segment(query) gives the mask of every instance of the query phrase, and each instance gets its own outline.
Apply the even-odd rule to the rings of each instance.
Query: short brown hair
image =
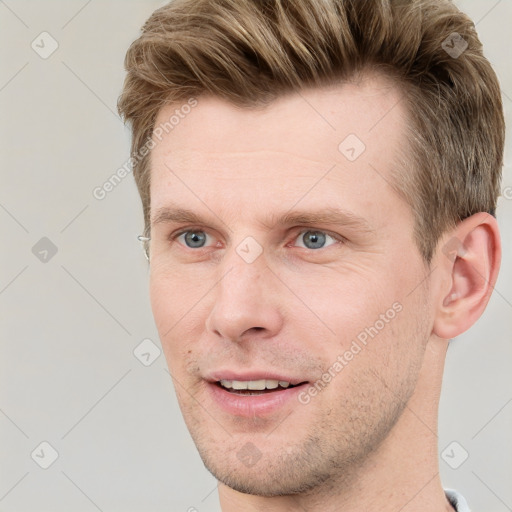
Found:
[[[409,115],[407,155],[395,171],[394,185],[411,205],[415,218],[415,240],[425,261],[430,262],[440,236],[462,219],[482,211],[494,215],[500,187],[504,140],[504,122],[499,83],[490,63],[484,56],[473,22],[448,0],[175,0],[153,13],[143,27],[141,36],[130,46],[125,59],[127,74],[118,110],[133,129],[132,152],[134,175],[142,201],[146,235],[150,234],[150,153],[140,154],[152,135],[157,114],[164,105],[207,94],[225,99],[240,107],[253,108],[266,105],[279,96],[306,88],[338,83],[368,69],[375,70],[393,78],[404,93]]]

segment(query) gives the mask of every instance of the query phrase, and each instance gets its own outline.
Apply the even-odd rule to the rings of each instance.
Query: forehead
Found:
[[[180,148],[190,148],[196,145],[195,137],[189,137],[198,124],[203,124],[200,135],[205,137],[201,141],[201,151],[214,151],[220,141],[227,133],[237,140],[237,146],[242,150],[252,149],[261,141],[269,148],[280,148],[284,145],[294,146],[294,141],[302,140],[301,134],[307,135],[308,127],[312,130],[319,128],[322,133],[327,127],[333,132],[334,140],[339,140],[344,133],[355,133],[363,140],[370,140],[372,132],[383,133],[391,125],[399,124],[405,120],[403,96],[396,83],[389,78],[378,74],[365,74],[353,80],[336,85],[307,89],[300,92],[284,95],[263,108],[248,108],[238,107],[218,97],[204,96],[197,98],[197,106],[190,108],[186,106],[187,102],[170,104],[161,109],[155,123],[155,127],[164,126],[173,117],[172,126],[164,135],[173,135],[180,138]],[[283,139],[276,140],[272,135],[285,132],[287,136]],[[254,145],[246,129],[251,129],[251,136],[257,135],[261,140],[254,140]],[[386,117],[386,123],[378,128]],[[298,144],[295,148],[302,153]]]
[[[183,110],[171,130],[160,135],[151,154],[151,181],[152,211],[165,205],[172,196],[174,204],[181,189],[185,206],[194,196],[201,199],[196,206],[204,209],[204,204],[213,201],[239,208],[265,200],[267,206],[290,206],[302,196],[302,207],[310,200],[315,201],[320,195],[335,202],[338,193],[344,195],[349,207],[360,198],[360,208],[370,202],[376,187],[397,198],[389,184],[396,157],[405,142],[405,108],[402,94],[390,81],[378,76],[365,76],[356,81],[329,87],[310,89],[284,96],[262,109],[239,108],[226,101],[212,97],[198,97],[196,106]],[[154,127],[163,126],[182,107],[178,103],[164,107],[159,114]]]

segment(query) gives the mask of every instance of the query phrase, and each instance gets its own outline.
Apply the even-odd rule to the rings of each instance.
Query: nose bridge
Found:
[[[239,249],[248,249],[243,244],[231,250],[225,256],[223,267],[223,274],[215,289],[213,306],[207,319],[207,329],[215,334],[234,341],[239,340],[246,331],[253,328],[258,328],[266,330],[270,333],[276,332],[281,323],[280,313],[276,303],[278,299],[276,295],[272,293],[273,287],[271,282],[273,274],[269,271],[263,254],[258,255],[255,259],[247,258],[245,253]]]

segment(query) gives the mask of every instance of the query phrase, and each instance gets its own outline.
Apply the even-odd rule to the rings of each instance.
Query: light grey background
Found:
[[[123,64],[124,53],[151,12],[166,2],[153,0],[135,1],[108,0],[70,1],[0,0],[0,134],[1,162],[0,213],[2,244],[0,272],[0,512],[119,511],[219,511],[215,481],[203,466],[181,418],[163,354],[146,367],[132,352],[146,338],[160,347],[149,304],[147,265],[136,237],[143,227],[139,200],[131,174],[100,201],[92,193],[125,163],[129,154],[129,135],[116,114],[116,103],[124,77]],[[474,328],[450,344],[440,414],[439,453],[443,484],[461,490],[476,511],[497,512],[512,511],[512,383],[510,365],[512,358],[512,150],[509,132],[503,192],[498,211],[503,240],[504,258],[500,278],[488,309]],[[474,19],[488,55],[500,77],[508,124],[512,125],[512,74],[510,65],[512,8],[511,1],[460,0],[458,4]],[[42,442],[47,441],[58,453],[58,459],[45,470],[39,465],[51,462],[51,449]],[[57,247],[57,254],[47,253],[46,237]],[[458,469],[452,469],[466,454],[470,454]],[[45,59],[52,46],[56,40],[58,49]]]

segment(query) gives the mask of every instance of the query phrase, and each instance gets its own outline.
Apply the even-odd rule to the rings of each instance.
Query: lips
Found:
[[[217,371],[211,372],[205,376],[205,380],[212,382],[235,382],[244,383],[255,382],[259,383],[258,386],[261,386],[261,382],[264,381],[270,382],[272,386],[272,381],[277,381],[278,385],[281,383],[288,383],[291,387],[306,382],[307,379],[299,377],[262,370],[256,370],[244,372],[239,372],[228,370],[221,370]]]
[[[262,379],[249,381],[231,380],[224,380],[219,380],[219,384],[224,388],[232,392],[245,391],[267,391],[279,389],[285,389],[291,386],[290,381],[286,381],[274,379]]]
[[[274,374],[267,372],[252,372],[243,374],[227,371],[223,371],[210,374],[207,379],[208,388],[212,401],[225,412],[231,415],[251,417],[269,415],[292,405],[292,398],[296,396],[303,388],[307,386],[308,382],[296,377]]]

